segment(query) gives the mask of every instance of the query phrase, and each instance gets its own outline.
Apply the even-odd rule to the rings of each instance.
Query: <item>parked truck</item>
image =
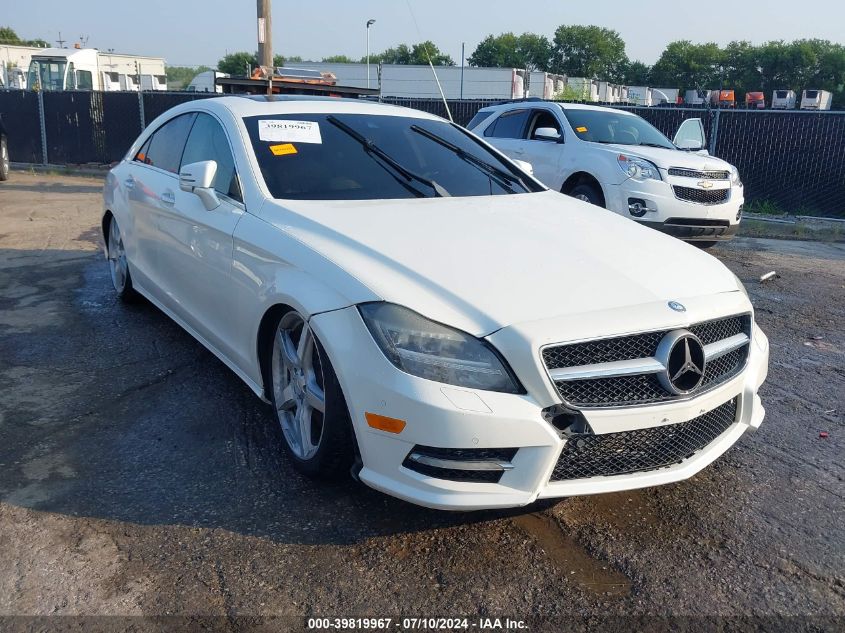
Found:
[[[712,105],[722,108],[734,108],[736,105],[735,94],[735,90],[714,90],[711,95],[711,101]]]
[[[753,91],[751,92],[747,92],[745,96],[745,107],[748,109],[765,109],[765,100],[764,93],[760,91]]]
[[[800,109],[805,110],[830,110],[832,103],[832,95],[829,91],[821,90],[815,90],[812,89],[803,91],[801,100]]]
[[[773,96],[771,104],[771,109],[794,109],[796,105],[797,100],[795,91],[782,89],[773,91]]]
[[[690,105],[698,105],[702,106],[710,102],[711,98],[711,93],[714,91],[699,89],[694,89],[690,90],[686,90],[684,96],[684,103]]]
[[[645,86],[628,86],[627,91],[627,102],[639,106],[652,106],[652,88]]]

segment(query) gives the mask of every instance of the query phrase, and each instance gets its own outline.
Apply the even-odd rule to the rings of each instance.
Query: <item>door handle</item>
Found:
[[[124,185],[127,189],[132,190],[135,186],[135,182],[134,178],[130,177],[124,180]]]
[[[175,204],[175,195],[172,191],[168,190],[161,194],[160,198],[162,203],[167,205],[171,205]]]

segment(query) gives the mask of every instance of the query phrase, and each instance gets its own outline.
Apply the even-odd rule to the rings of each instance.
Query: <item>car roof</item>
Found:
[[[364,114],[383,116],[400,116],[441,121],[440,117],[414,109],[391,105],[365,100],[302,95],[233,95],[190,101],[174,108],[172,112],[206,108],[210,110],[225,109],[237,118],[266,115],[289,114],[310,114],[331,113]]]
[[[632,113],[622,109],[576,102],[561,102],[545,100],[519,100],[496,104],[494,104],[481,109],[485,111],[493,111],[509,109],[516,109],[530,107],[536,107],[539,105],[548,105],[557,106],[564,110],[576,110],[599,111],[618,113],[637,116]]]

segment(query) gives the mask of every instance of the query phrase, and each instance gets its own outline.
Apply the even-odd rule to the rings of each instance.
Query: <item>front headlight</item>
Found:
[[[620,154],[617,157],[617,162],[621,170],[629,177],[635,180],[642,181],[650,179],[662,180],[656,165],[647,160],[641,158]]]
[[[738,290],[742,292],[749,300],[750,302],[750,298],[746,288],[740,279],[736,274],[732,273],[734,276],[737,284]]]
[[[730,179],[733,185],[742,186],[741,180],[740,179],[740,175],[737,168],[732,166],[730,173]]]
[[[389,303],[366,303],[358,306],[361,315],[372,336],[386,357],[399,369],[412,375],[439,382],[469,388],[510,393],[524,393],[523,389],[494,349],[487,343],[468,334],[432,321],[407,308]]]

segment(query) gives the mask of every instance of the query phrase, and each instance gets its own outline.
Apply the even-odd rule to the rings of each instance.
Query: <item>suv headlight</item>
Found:
[[[730,172],[730,177],[731,183],[738,186],[742,186],[742,183],[740,179],[740,175],[736,167],[732,166]]]
[[[657,167],[654,163],[644,159],[622,154],[617,155],[617,162],[621,170],[629,177],[635,180],[642,181],[650,179],[662,180]]]
[[[469,388],[510,393],[524,393],[523,389],[499,355],[488,343],[463,332],[432,321],[407,308],[394,304],[379,302],[358,305],[359,312],[377,344],[388,359],[399,369],[409,374],[438,382]]]

